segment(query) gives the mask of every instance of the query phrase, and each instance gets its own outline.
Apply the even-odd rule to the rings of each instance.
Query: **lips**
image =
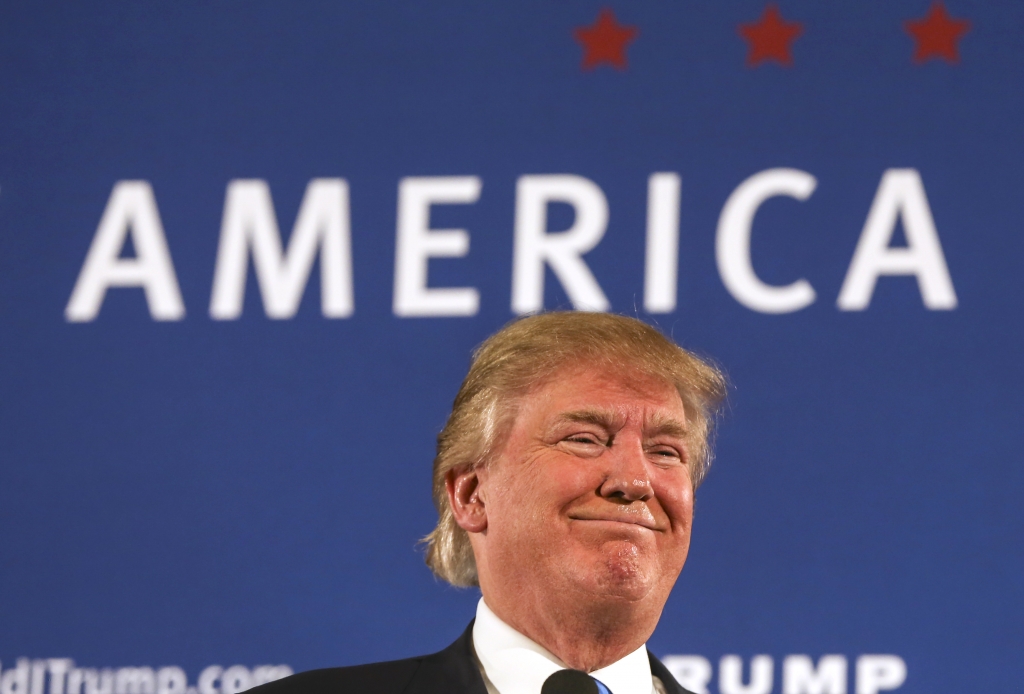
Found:
[[[652,530],[660,530],[656,522],[651,518],[649,513],[639,513],[634,515],[616,514],[595,514],[575,512],[569,515],[570,520],[608,522],[636,525]]]

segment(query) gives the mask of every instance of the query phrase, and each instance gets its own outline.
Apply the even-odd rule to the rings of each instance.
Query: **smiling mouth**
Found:
[[[648,519],[641,518],[603,517],[569,516],[571,520],[589,522],[597,522],[614,523],[620,525],[631,525],[640,527],[654,531],[659,530],[655,523]]]

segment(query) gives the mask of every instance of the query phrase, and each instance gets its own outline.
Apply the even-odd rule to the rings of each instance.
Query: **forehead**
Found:
[[[586,365],[575,365],[562,368],[521,398],[520,413],[533,415],[530,419],[545,419],[558,418],[566,413],[589,411],[602,412],[628,418],[641,417],[645,420],[659,420],[670,418],[685,422],[685,410],[681,397],[673,384],[665,379],[629,369],[618,370]]]

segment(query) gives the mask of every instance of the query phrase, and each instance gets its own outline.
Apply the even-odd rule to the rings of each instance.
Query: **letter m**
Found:
[[[783,694],[847,694],[847,659],[841,655],[824,655],[819,659],[817,669],[809,655],[789,655],[784,661],[783,674]]]
[[[349,317],[353,311],[353,300],[348,186],[344,179],[313,179],[308,183],[286,251],[284,252],[269,187],[263,179],[242,179],[229,182],[227,190],[210,306],[210,316],[218,320],[238,319],[242,312],[250,248],[266,315],[272,319],[292,318],[297,311],[319,246],[320,253],[321,299],[323,316],[334,318]]]
[[[156,679],[154,671],[148,667],[127,667],[116,670],[114,694],[156,694]]]

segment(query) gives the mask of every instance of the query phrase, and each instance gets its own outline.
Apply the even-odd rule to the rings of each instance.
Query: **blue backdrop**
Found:
[[[3,694],[42,694],[42,679],[18,674],[17,659],[72,658],[80,668],[182,667],[193,687],[206,666],[285,664],[297,670],[430,653],[455,639],[472,615],[477,595],[433,580],[416,545],[436,521],[429,490],[434,443],[475,345],[513,317],[513,265],[526,265],[522,177],[563,174],[603,196],[609,213],[598,241],[568,254],[591,274],[611,309],[656,323],[684,345],[721,362],[733,382],[711,474],[699,492],[691,556],[650,645],[657,655],[702,655],[715,670],[707,690],[718,692],[721,656],[758,656],[772,657],[771,691],[782,692],[785,656],[843,654],[851,693],[862,654],[892,654],[906,663],[905,692],[1013,691],[1024,651],[1022,414],[1024,151],[1024,6],[1016,2],[902,0],[884,3],[760,2],[522,3],[222,2],[4,3],[0,13],[0,683]],[[312,179],[326,179],[338,218],[320,225],[351,248],[328,273],[315,261],[294,316],[271,319],[250,253],[240,317],[221,320],[209,312],[222,235],[232,228],[226,205],[229,183],[263,179],[286,244]],[[419,251],[430,288],[475,287],[479,303],[457,315],[403,315],[395,303],[399,184],[408,177],[476,177],[480,195],[426,209],[427,222],[407,229],[465,229],[445,250]],[[884,246],[865,251],[859,273],[878,278],[861,311],[837,304],[875,204]],[[581,304],[582,284],[547,262],[542,296],[547,309]],[[550,194],[545,231],[571,239],[590,206]],[[669,172],[661,239],[647,262],[649,176]],[[70,305],[105,218],[116,254],[97,264],[77,315]],[[774,311],[755,308],[757,294],[804,279],[815,296]],[[741,210],[755,173],[786,187],[784,170],[814,186],[806,195],[775,191]],[[645,309],[645,269],[664,267],[673,289],[666,310]],[[320,282],[330,272],[352,296],[329,316]],[[742,285],[746,250],[759,285]],[[246,678],[202,685],[227,694]],[[730,199],[740,220],[723,223]]]

